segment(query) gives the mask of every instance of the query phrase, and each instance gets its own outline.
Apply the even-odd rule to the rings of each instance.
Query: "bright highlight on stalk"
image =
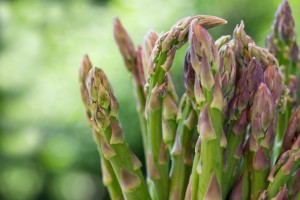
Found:
[[[112,199],[143,200],[149,199],[158,200],[200,200],[204,199],[211,200],[231,199],[235,200],[300,199],[300,108],[297,97],[300,57],[294,29],[294,22],[288,1],[284,0],[276,13],[271,32],[266,41],[267,49],[256,45],[254,40],[246,33],[243,21],[234,29],[232,35],[222,36],[215,41],[209,33],[207,29],[226,24],[226,20],[212,16],[202,15],[180,19],[168,32],[161,35],[152,30],[147,33],[142,43],[136,47],[118,18],[113,19],[114,37],[124,61],[124,65],[132,76],[133,84],[133,92],[135,96],[144,149],[146,174],[141,173],[142,164],[131,150],[126,142],[119,116],[119,105],[108,79],[102,69],[93,66],[87,55],[83,59],[80,69],[80,88],[87,121],[93,131],[93,136],[98,146],[101,163],[103,181]],[[179,98],[173,83],[171,71],[176,53],[186,42],[188,45],[183,63],[184,94]]]

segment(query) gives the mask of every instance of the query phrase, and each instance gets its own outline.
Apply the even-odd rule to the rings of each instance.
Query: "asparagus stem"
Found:
[[[92,122],[94,129],[100,132],[101,144],[101,149],[105,158],[109,160],[113,168],[123,193],[125,199],[150,199],[146,184],[141,171],[141,163],[134,154],[130,152],[128,145],[125,141],[122,128],[118,118],[118,113],[119,105],[113,94],[111,86],[107,78],[102,70],[98,68],[92,68],[89,73],[87,81],[87,85],[89,97],[89,101],[88,106],[92,115]]]
[[[120,185],[117,180],[115,172],[114,172],[110,162],[105,158],[102,151],[101,150],[101,143],[100,134],[94,127],[93,129],[93,136],[95,141],[98,145],[99,154],[101,159],[101,165],[103,180],[104,185],[107,186],[110,196],[113,199],[124,199]],[[81,95],[83,103],[85,107],[86,118],[89,126],[90,125],[91,127],[92,123],[91,119],[92,117],[92,113],[89,109],[89,98],[88,89],[86,86],[86,81],[88,77],[89,72],[92,67],[91,61],[90,61],[88,56],[86,55],[85,55],[81,64],[80,69],[80,83]]]
[[[118,182],[116,175],[111,165],[110,161],[105,158],[101,149],[101,140],[100,133],[96,131],[93,127],[93,134],[95,142],[98,144],[98,149],[101,160],[101,166],[103,181],[104,185],[108,188],[109,194],[111,198],[112,199],[119,200],[124,199],[120,185]]]
[[[274,167],[272,171],[269,176],[268,180],[270,181],[269,185],[267,189],[268,193],[268,197],[271,198],[275,197],[280,190],[292,177],[292,176],[295,172],[300,166],[300,154],[299,145],[297,150],[289,150],[282,154],[278,162]]]
[[[219,71],[219,60],[217,52],[217,48],[213,40],[206,30],[199,24],[194,21],[192,21],[189,34],[191,63],[196,75],[195,84],[197,89],[199,83],[202,90],[204,98],[203,100],[204,107],[199,118],[199,130],[201,141],[200,165],[201,169],[199,175],[199,179],[197,199],[210,198],[222,198],[221,189],[222,174],[223,150],[224,147],[221,139],[223,135],[223,121],[222,116],[223,102],[223,98],[221,86],[221,77]],[[195,93],[194,96],[199,95]],[[194,87],[194,93],[196,90]]]
[[[132,74],[133,80],[134,94],[137,105],[137,110],[143,143],[144,153],[146,159],[147,153],[147,124],[145,116],[145,109],[146,99],[144,91],[145,79],[144,74],[144,70],[142,64],[142,50],[140,46],[136,52],[133,43],[130,37],[122,25],[118,18],[114,18],[113,22],[114,34],[115,40],[123,57],[125,66],[127,67],[128,71]]]
[[[250,176],[247,164],[248,163],[247,158],[249,156],[245,156],[245,162],[244,160],[241,172],[242,171],[239,178],[236,183],[232,189],[230,196],[230,199],[233,200],[248,200],[250,196]]]
[[[271,93],[265,84],[261,83],[258,88],[255,94],[252,107],[250,112],[251,128],[251,133],[249,139],[249,148],[252,159],[251,161],[252,163],[251,168],[252,172],[251,189],[251,199],[258,199],[259,195],[265,188],[267,184],[267,180],[266,179],[269,173],[270,167],[270,158],[272,152],[273,140],[275,136],[276,116],[275,105]]]
[[[183,103],[181,103],[182,107],[179,109],[183,110],[182,115],[183,116],[179,119],[179,123],[176,135],[176,139],[175,143],[171,152],[172,158],[172,164],[170,174],[170,192],[169,199],[184,199],[186,189],[188,184],[189,175],[191,171],[192,162],[191,159],[191,155],[189,155],[188,147],[191,145],[191,141],[193,138],[193,128],[196,123],[196,114],[192,107],[191,103],[185,94],[182,98]]]
[[[282,67],[285,74],[285,84],[288,85],[289,91],[289,96],[286,108],[286,110],[282,110],[279,116],[278,129],[275,140],[276,144],[275,145],[276,149],[273,156],[273,163],[281,151],[281,143],[283,136],[288,124],[288,120],[290,117],[292,109],[297,101],[297,78],[299,74],[299,65],[300,61],[298,45],[297,46],[294,21],[291,10],[290,6],[287,0],[284,0],[282,4],[279,6],[274,18],[274,20],[270,35],[267,37],[266,44],[270,52],[273,53]]]
[[[200,138],[199,136],[195,147],[195,153],[193,162],[192,171],[190,177],[190,181],[191,187],[190,185],[191,191],[191,200],[196,200],[197,198],[198,189],[199,177],[200,169],[201,163],[199,163],[200,159],[200,153],[201,149],[200,142]],[[190,200],[188,199],[187,199],[185,200]]]
[[[241,163],[242,159],[243,145],[247,127],[248,123],[247,116],[248,114],[250,97],[255,91],[258,86],[263,80],[263,71],[261,66],[257,60],[253,58],[243,72],[239,81],[238,81],[234,96],[229,105],[229,126],[227,135],[228,145],[224,153],[226,158],[225,165],[223,169],[223,181],[222,185],[223,193],[223,198],[225,198],[230,189],[237,179],[239,174],[239,170]]]
[[[186,41],[190,22],[194,19],[199,23],[201,23],[204,27],[209,28],[225,23],[225,20],[216,17],[206,16],[198,16],[194,17],[188,17],[181,20],[173,26],[171,30],[158,39],[155,47],[152,52],[151,59],[148,64],[149,85],[148,100],[147,98],[148,106],[148,138],[149,156],[150,162],[153,162],[153,167],[150,171],[150,179],[155,183],[153,184],[156,188],[157,194],[156,196],[160,199],[167,199],[169,191],[168,188],[168,165],[159,163],[159,151],[162,140],[162,128],[161,124],[162,116],[162,105],[163,91],[165,86],[164,79],[165,75],[171,68],[176,50],[182,46]],[[157,174],[155,177],[154,175],[156,170]]]

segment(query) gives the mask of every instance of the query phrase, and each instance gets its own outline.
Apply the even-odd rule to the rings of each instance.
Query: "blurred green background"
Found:
[[[125,27],[132,37],[135,44],[140,44],[149,28],[162,32],[166,31],[178,20],[186,15],[206,14],[219,16],[228,20],[228,24],[214,29],[210,31],[215,39],[224,34],[231,34],[236,24],[244,20],[247,32],[260,45],[264,46],[264,40],[270,29],[273,17],[280,0],[234,0],[226,1],[218,0],[214,1],[204,0],[150,0],[7,0],[0,0],[0,199],[12,200],[47,199],[83,200],[102,199],[109,199],[106,189],[102,186],[99,160],[97,150],[92,138],[91,131],[87,126],[83,114],[78,81],[78,68],[84,54],[88,53],[94,65],[104,68],[115,90],[115,94],[121,105],[120,116],[125,130],[126,138],[134,152],[143,160],[143,156],[132,90],[131,78],[123,65],[122,59],[114,42],[111,23],[114,16],[119,16]],[[176,57],[173,75],[178,92],[182,93],[182,62],[185,50],[183,48]],[[290,0],[294,15],[299,41],[300,37],[300,0]]]

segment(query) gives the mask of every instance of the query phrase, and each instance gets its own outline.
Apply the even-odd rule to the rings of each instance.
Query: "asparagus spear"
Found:
[[[295,175],[296,170],[298,170],[300,166],[300,137],[298,137],[296,141],[294,143],[290,150],[288,150],[281,154],[281,155],[276,164],[272,169],[269,175],[268,180],[270,182],[268,187],[267,190],[268,197],[269,199],[275,197],[280,190],[284,187],[289,180],[293,179],[294,173]]]
[[[244,68],[248,65],[252,58],[249,53],[248,44],[255,44],[251,37],[247,35],[244,29],[244,23],[245,22],[241,21],[240,25],[237,25],[233,33],[233,39],[229,44],[233,50],[235,54],[236,63],[237,67],[237,79],[239,80],[240,77],[243,69]]]
[[[200,133],[201,143],[201,149],[199,163],[198,165],[201,166],[201,171],[199,171],[199,181],[197,199],[210,198],[222,198],[221,188],[222,174],[222,154],[224,146],[224,142],[223,127],[222,113],[223,105],[223,98],[221,84],[221,78],[219,70],[219,59],[217,49],[213,40],[207,31],[199,24],[195,21],[192,21],[189,34],[190,48],[191,63],[195,73],[198,86],[201,90],[204,97],[203,102],[199,102],[200,107],[204,105],[199,117],[198,132]]]
[[[227,134],[227,138],[228,144],[226,149],[224,153],[225,161],[225,165],[223,171],[223,182],[222,186],[223,192],[223,198],[225,198],[230,189],[238,178],[242,159],[243,147],[244,141],[246,134],[246,130],[248,123],[247,117],[249,110],[250,105],[249,102],[251,97],[255,93],[256,89],[260,83],[264,80],[263,74],[263,70],[260,64],[256,58],[252,58],[248,66],[244,69],[240,79],[237,83],[235,93],[229,105],[229,126]],[[243,180],[245,181],[246,174],[241,176],[243,176]],[[246,167],[243,168],[246,170]]]
[[[270,35],[266,38],[266,45],[272,54],[273,53],[278,60],[285,75],[284,79],[285,83],[288,87],[288,100],[286,110],[281,110],[285,112],[280,112],[279,118],[278,129],[276,136],[276,141],[278,150],[275,156],[276,157],[280,151],[281,143],[283,136],[288,124],[288,119],[290,118],[291,112],[297,101],[297,84],[298,80],[300,59],[298,46],[296,40],[295,27],[290,6],[287,0],[284,0],[280,6],[279,6],[274,18],[274,20]]]
[[[251,131],[249,138],[249,146],[251,162],[251,171],[252,175],[251,184],[251,199],[258,199],[260,193],[263,191],[267,184],[267,177],[269,173],[270,167],[270,160],[272,151],[273,143],[275,136],[276,122],[276,118],[275,103],[273,100],[272,95],[265,83],[261,83],[257,90],[254,97],[253,104],[250,111]]]
[[[176,50],[186,43],[190,24],[193,19],[207,28],[210,28],[225,23],[225,20],[216,17],[208,16],[197,16],[195,17],[188,17],[181,20],[174,25],[170,31],[160,37],[157,41],[152,53],[150,61],[148,63],[149,86],[148,99],[147,98],[148,106],[147,116],[148,124],[148,146],[149,150],[148,157],[150,165],[150,178],[153,182],[154,189],[150,189],[156,192],[152,198],[154,199],[167,199],[169,191],[168,190],[169,186],[168,179],[168,166],[166,161],[159,162],[160,154],[162,147],[162,128],[161,124],[162,118],[162,101],[164,92],[166,85],[164,81],[166,72],[169,71],[173,61]]]
[[[110,163],[104,156],[100,146],[101,146],[100,134],[97,130],[93,128],[93,134],[95,142],[98,144],[98,148],[101,160],[101,166],[103,181],[104,185],[108,188],[109,194],[112,199],[123,199],[123,197],[121,189],[115,174],[112,167]],[[80,86],[82,101],[85,107],[85,115],[89,126],[93,125],[92,124],[91,117],[92,119],[92,114],[90,110],[88,105],[89,103],[89,97],[88,90],[86,86],[86,79],[88,78],[88,74],[89,72],[92,67],[92,65],[87,55],[85,55],[81,64],[79,73],[80,81]]]
[[[122,25],[119,19],[116,17],[113,21],[114,34],[115,40],[123,57],[125,65],[130,73],[132,74],[133,79],[134,93],[137,105],[137,109],[141,131],[145,156],[146,159],[147,145],[147,124],[145,116],[145,109],[146,95],[144,91],[145,81],[144,71],[142,63],[142,50],[140,47],[136,52],[133,43],[130,37]]]
[[[266,49],[261,48],[251,44],[249,44],[249,51],[251,56],[255,56],[260,62],[262,65],[264,69],[264,75],[266,84],[271,92],[275,103],[276,108],[279,113],[279,123],[282,123],[280,116],[280,114],[286,107],[286,95],[284,91],[286,91],[286,87],[284,84],[282,74],[280,70],[279,71],[279,66],[277,61],[275,57]],[[274,164],[281,150],[281,141],[276,141],[276,138],[275,140],[275,146],[273,151],[271,160],[272,164]],[[278,132],[279,131],[283,131],[278,127],[277,126],[277,134]],[[280,139],[277,137],[276,135],[277,139]]]
[[[184,197],[187,186],[192,164],[191,150],[193,135],[194,128],[197,122],[197,116],[195,112],[192,107],[191,103],[186,94],[184,94],[181,100],[178,117],[179,124],[177,130],[175,142],[171,152],[172,158],[172,164],[170,174],[170,192],[169,199],[183,199]]]
[[[148,192],[147,187],[140,168],[141,164],[133,153],[130,152],[128,145],[125,141],[122,128],[118,118],[118,102],[114,96],[112,88],[106,76],[102,70],[98,68],[92,68],[89,73],[86,84],[88,89],[89,99],[88,106],[92,115],[92,120],[93,128],[100,133],[101,149],[105,158],[110,161],[122,190],[125,199],[150,199],[150,196]]]
[[[151,54],[156,42],[159,37],[159,34],[152,30],[148,31],[144,39],[143,45],[142,48],[142,63],[144,71],[145,80],[148,80],[149,77],[148,72],[148,63],[150,59]]]
[[[225,124],[228,118],[227,113],[228,115],[228,105],[232,98],[233,98],[235,90],[236,74],[237,70],[236,67],[236,63],[234,53],[231,48],[228,44],[226,44],[221,47],[219,51],[220,63],[220,70],[222,81],[222,92],[224,97],[224,101],[223,116],[225,120],[224,124]]]

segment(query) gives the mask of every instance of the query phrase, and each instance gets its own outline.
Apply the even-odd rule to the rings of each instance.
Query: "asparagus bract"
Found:
[[[249,138],[249,143],[250,157],[252,161],[251,171],[252,175],[251,184],[251,199],[258,199],[259,195],[263,191],[267,184],[267,177],[269,173],[270,169],[270,161],[274,139],[275,138],[276,120],[275,102],[273,100],[272,95],[265,83],[261,83],[256,92],[254,97],[253,104],[250,111],[251,128],[251,132]]]
[[[278,130],[276,136],[276,142],[278,150],[274,156],[276,158],[281,150],[281,142],[285,131],[288,125],[288,121],[291,115],[292,109],[297,101],[297,87],[296,87],[298,80],[300,59],[299,54],[299,50],[296,39],[294,19],[293,18],[290,6],[287,0],[284,0],[282,4],[279,6],[274,18],[274,20],[270,35],[266,38],[266,45],[270,52],[275,55],[284,73],[284,79],[285,83],[288,87],[287,96],[288,94],[286,109],[281,111],[279,117]]]

